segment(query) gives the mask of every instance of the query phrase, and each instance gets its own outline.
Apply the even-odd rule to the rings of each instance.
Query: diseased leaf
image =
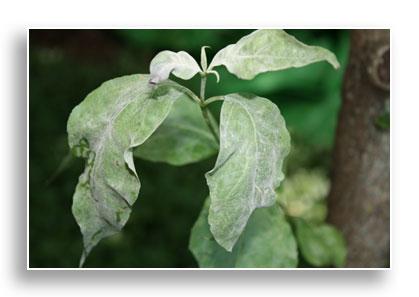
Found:
[[[143,143],[155,130],[162,122],[168,114],[174,102],[185,95],[177,89],[175,83],[170,82],[163,87],[152,87],[148,84],[149,76],[145,75],[132,75],[117,78],[106,82],[88,95],[84,101],[74,108],[69,118],[67,127],[70,147],[77,156],[87,158],[85,171],[80,177],[73,199],[73,213],[83,235],[84,250],[80,263],[82,265],[86,257],[94,246],[103,238],[119,232],[125,224],[130,214],[132,206],[137,198],[140,187],[140,182],[133,163],[132,154],[132,149]]]
[[[300,219],[296,219],[294,220],[296,231],[296,235],[300,251],[305,260],[316,267],[329,267],[327,266],[342,267],[345,265],[346,257],[346,253],[347,253],[344,239],[341,233],[336,228],[331,225],[322,223],[323,224],[310,224]]]
[[[325,200],[330,188],[330,182],[326,175],[322,171],[314,170],[309,171],[301,169],[291,176],[288,176],[279,189],[277,189],[277,198],[279,203],[288,215],[294,217],[302,218],[308,221],[321,222],[325,220],[327,213],[327,209]]]
[[[297,267],[298,261],[297,246],[291,228],[279,206],[275,205],[268,208],[259,208],[253,212],[245,229],[231,253],[227,251],[216,242],[209,229],[208,221],[209,205],[209,200],[208,198],[192,230],[189,247],[201,268],[206,267],[252,268],[289,267]]]
[[[163,162],[178,166],[200,161],[216,153],[218,149],[218,145],[206,124],[202,116],[199,106],[193,102],[188,98],[183,98],[176,101],[171,111],[168,116],[162,124],[145,143],[137,148],[134,152],[134,156],[152,161]]]
[[[229,45],[218,52],[214,57],[209,67],[209,70],[220,65],[225,65],[228,71],[240,78],[250,80],[260,73],[280,70],[292,67],[301,67],[313,63],[325,60],[331,64],[334,68],[338,68],[339,64],[334,54],[328,50],[317,46],[309,46],[304,44],[282,30],[274,29],[258,30],[242,38],[235,44]]]
[[[150,64],[150,83],[156,84],[169,78],[170,73],[182,79],[187,80],[192,78],[196,74],[200,72],[201,70],[199,66],[195,60],[185,51],[181,51],[176,53],[171,51],[166,50],[157,54],[152,60]]]
[[[230,252],[244,229],[251,214],[256,208],[270,206],[274,204],[276,196],[275,190],[280,184],[284,177],[282,170],[282,164],[290,149],[290,137],[278,107],[267,99],[251,95],[230,94],[223,97],[224,102],[221,110],[220,129],[220,151],[214,168],[206,174],[207,183],[209,187],[211,203],[209,213],[209,223],[211,231],[218,243]]]

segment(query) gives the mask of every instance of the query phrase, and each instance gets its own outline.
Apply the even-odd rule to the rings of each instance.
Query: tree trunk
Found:
[[[343,232],[347,242],[348,248],[347,267],[387,267],[391,264],[389,260],[390,248],[390,164],[390,139],[389,130],[386,126],[386,115],[389,119],[390,48],[389,39],[389,30],[351,30],[351,46],[349,62],[345,76],[343,90],[343,101],[339,117],[334,154],[331,192],[329,198],[329,221],[334,224]]]

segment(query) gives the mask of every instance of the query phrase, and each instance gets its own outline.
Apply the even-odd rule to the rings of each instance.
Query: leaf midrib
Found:
[[[139,98],[134,97],[132,100],[128,100],[125,104],[121,105],[122,107],[114,112],[111,117],[111,119],[107,124],[105,130],[101,135],[100,140],[97,146],[93,167],[93,169],[90,174],[89,179],[91,186],[90,191],[92,195],[93,200],[93,204],[96,210],[99,215],[99,218],[103,220],[107,223],[107,219],[103,215],[96,205],[99,200],[96,193],[95,186],[95,179],[97,168],[100,163],[103,149],[103,145],[111,134],[113,128],[113,124],[115,120],[126,107],[133,102]],[[142,88],[134,88],[128,90],[119,96],[116,100],[119,100],[131,92],[137,91]]]

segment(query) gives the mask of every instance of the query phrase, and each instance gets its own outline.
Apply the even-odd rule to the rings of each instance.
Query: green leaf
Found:
[[[309,171],[301,169],[291,176],[288,176],[277,191],[277,198],[279,203],[288,215],[292,217],[302,218],[308,221],[321,222],[325,220],[327,213],[327,209],[325,200],[330,188],[330,182],[326,175],[322,171],[314,170]]]
[[[168,116],[162,124],[148,140],[134,151],[134,156],[152,161],[161,162],[166,162],[173,165],[183,165],[199,161],[209,157],[216,153],[218,149],[218,145],[206,124],[201,113],[200,107],[188,98],[182,98],[176,102]]]
[[[334,54],[328,50],[317,46],[308,46],[302,43],[292,36],[287,34],[285,31],[276,29],[265,29],[258,30],[242,38],[235,44],[229,45],[217,53],[209,66],[209,70],[220,65],[225,65],[229,71],[242,79],[250,80],[260,73],[280,70],[292,67],[301,67],[313,63],[325,60],[331,64],[334,68],[338,68],[339,64]]]
[[[80,262],[82,266],[86,257],[94,246],[103,238],[119,232],[128,220],[132,206],[136,200],[140,189],[140,182],[134,166],[132,155],[132,149],[140,145],[151,135],[167,116],[174,102],[185,95],[176,88],[176,83],[170,82],[163,87],[153,87],[148,84],[149,75],[132,75],[117,78],[106,82],[88,95],[84,101],[74,108],[69,118],[67,127],[70,147],[77,156],[87,158],[85,171],[80,177],[73,199],[73,213],[83,235],[84,251]]]
[[[268,208],[260,208],[253,212],[245,229],[231,253],[227,251],[216,242],[211,233],[208,224],[209,200],[208,198],[192,230],[190,239],[189,248],[198,262],[200,267],[204,267],[257,268],[284,267],[296,267],[298,262],[297,246],[291,228],[279,206],[275,205]]]
[[[169,78],[170,73],[182,79],[187,80],[192,78],[197,73],[201,72],[200,68],[196,61],[185,51],[181,51],[176,53],[171,51],[166,50],[159,53],[153,58],[150,64],[150,83],[156,84]]]
[[[328,224],[310,224],[300,219],[294,220],[296,230],[296,234],[298,245],[302,255],[307,262],[318,267],[325,267],[329,266],[342,267],[345,265],[346,257],[346,248],[345,241],[341,233],[334,227]]]
[[[224,101],[221,112],[220,125],[220,151],[214,168],[206,174],[207,183],[209,187],[211,203],[209,214],[209,222],[211,231],[218,243],[230,252],[244,229],[249,217],[256,208],[274,205],[276,197],[275,190],[280,184],[284,177],[282,170],[282,164],[290,149],[290,138],[283,119],[277,106],[267,99],[251,95],[232,94],[221,97]]]

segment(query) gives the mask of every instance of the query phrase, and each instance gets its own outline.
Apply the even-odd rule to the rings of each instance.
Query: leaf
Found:
[[[294,220],[296,231],[296,235],[300,251],[305,260],[311,264],[318,267],[326,267],[330,266],[341,267],[345,265],[347,251],[344,239],[341,233],[334,227],[328,224],[310,224],[300,219]]]
[[[296,267],[298,262],[297,246],[291,228],[279,206],[275,205],[268,208],[260,208],[253,212],[245,229],[237,243],[231,252],[228,252],[216,242],[211,233],[208,225],[209,199],[207,199],[201,212],[191,232],[189,248],[198,262],[200,267],[231,267],[240,268],[249,267],[259,268],[282,267]]]
[[[80,267],[92,248],[103,238],[114,234],[120,231],[128,219],[132,206],[136,200],[140,189],[140,182],[136,173],[132,157],[132,149],[140,145],[149,137],[162,122],[168,114],[174,102],[185,95],[176,88],[176,84],[171,82],[163,87],[151,87],[148,83],[149,75],[132,75],[117,78],[106,82],[88,95],[84,101],[74,108],[69,118],[67,127],[70,147],[77,156],[87,158],[85,171],[80,177],[73,199],[73,213],[83,235],[84,250],[80,263]]]
[[[209,222],[211,231],[218,243],[230,252],[244,229],[247,222],[254,209],[273,205],[276,197],[275,190],[280,184],[284,177],[282,171],[282,164],[290,149],[290,138],[283,119],[277,106],[265,98],[250,95],[230,94],[222,97],[224,101],[221,112],[220,127],[220,151],[214,168],[206,174],[207,183],[209,187],[211,203],[209,213]]]
[[[148,160],[158,162],[164,162],[178,166],[200,161],[211,156],[216,153],[218,149],[218,145],[206,124],[202,116],[199,106],[193,102],[188,98],[182,98],[175,102],[171,111],[168,116],[162,124],[144,144],[135,149],[134,156]]]
[[[238,78],[250,80],[260,73],[280,70],[292,67],[301,67],[313,63],[325,60],[331,64],[334,68],[338,68],[339,64],[334,54],[326,49],[316,46],[308,46],[302,43],[292,36],[287,34],[285,31],[276,29],[264,29],[255,31],[239,40],[236,44],[229,45],[218,52],[214,57],[209,67],[209,70],[220,65],[225,65],[230,73],[235,74]]]
[[[277,189],[277,199],[280,204],[288,215],[292,217],[302,218],[308,221],[321,222],[325,220],[327,213],[327,209],[325,200],[330,188],[330,182],[326,175],[322,171],[314,170],[309,171],[301,169],[291,176],[288,176],[279,189]]]
[[[157,54],[152,60],[150,64],[150,83],[156,84],[169,78],[170,73],[182,79],[187,80],[192,78],[197,73],[201,72],[200,68],[196,61],[185,51],[181,51],[176,53],[171,51],[166,50]]]

